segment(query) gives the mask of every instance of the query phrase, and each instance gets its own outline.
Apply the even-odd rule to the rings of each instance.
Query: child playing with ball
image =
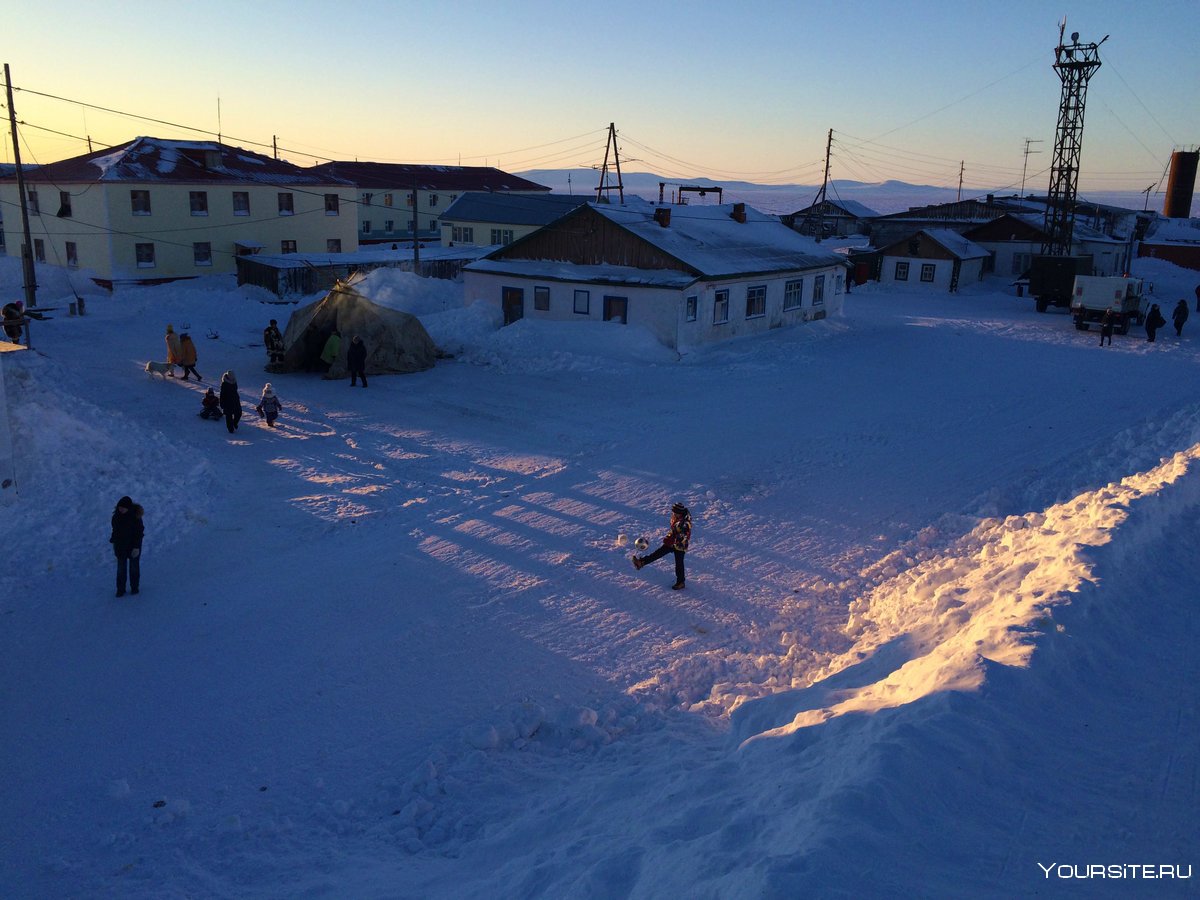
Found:
[[[677,590],[685,588],[685,567],[684,560],[691,533],[691,521],[689,509],[679,501],[672,506],[670,525],[660,548],[647,556],[634,555],[632,559],[635,569],[639,570],[645,565],[656,561],[670,552],[674,553],[676,581],[672,589]]]

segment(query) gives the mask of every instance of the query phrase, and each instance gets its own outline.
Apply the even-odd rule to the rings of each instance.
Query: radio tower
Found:
[[[1072,247],[1073,227],[1087,87],[1090,78],[1101,64],[1098,54],[1098,47],[1108,38],[1108,34],[1098,43],[1079,44],[1079,32],[1071,33],[1071,44],[1065,44],[1063,38],[1066,22],[1065,16],[1060,25],[1060,42],[1056,50],[1056,60],[1054,67],[1063,82],[1045,219],[1046,240],[1041,251],[1044,256],[1070,256]]]

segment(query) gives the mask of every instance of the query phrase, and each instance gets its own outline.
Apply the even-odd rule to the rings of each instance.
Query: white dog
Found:
[[[174,377],[174,364],[154,361],[148,361],[145,366],[145,370],[149,377],[158,374],[161,378],[170,377]]]

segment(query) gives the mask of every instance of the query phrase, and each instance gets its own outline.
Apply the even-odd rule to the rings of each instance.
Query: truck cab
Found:
[[[1131,324],[1144,325],[1147,308],[1145,294],[1149,293],[1148,287],[1141,279],[1128,276],[1092,276],[1078,275],[1075,279],[1070,305],[1070,309],[1076,328],[1087,331],[1091,322],[1101,322],[1106,312],[1110,310],[1115,332],[1121,334],[1127,333]]]

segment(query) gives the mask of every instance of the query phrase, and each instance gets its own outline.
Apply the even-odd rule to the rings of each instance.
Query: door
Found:
[[[523,303],[524,289],[509,287],[502,287],[502,296],[503,324],[508,325],[523,318]]]
[[[628,299],[624,297],[619,297],[605,296],[603,303],[603,317],[604,321],[618,321],[623,324],[627,324]]]

